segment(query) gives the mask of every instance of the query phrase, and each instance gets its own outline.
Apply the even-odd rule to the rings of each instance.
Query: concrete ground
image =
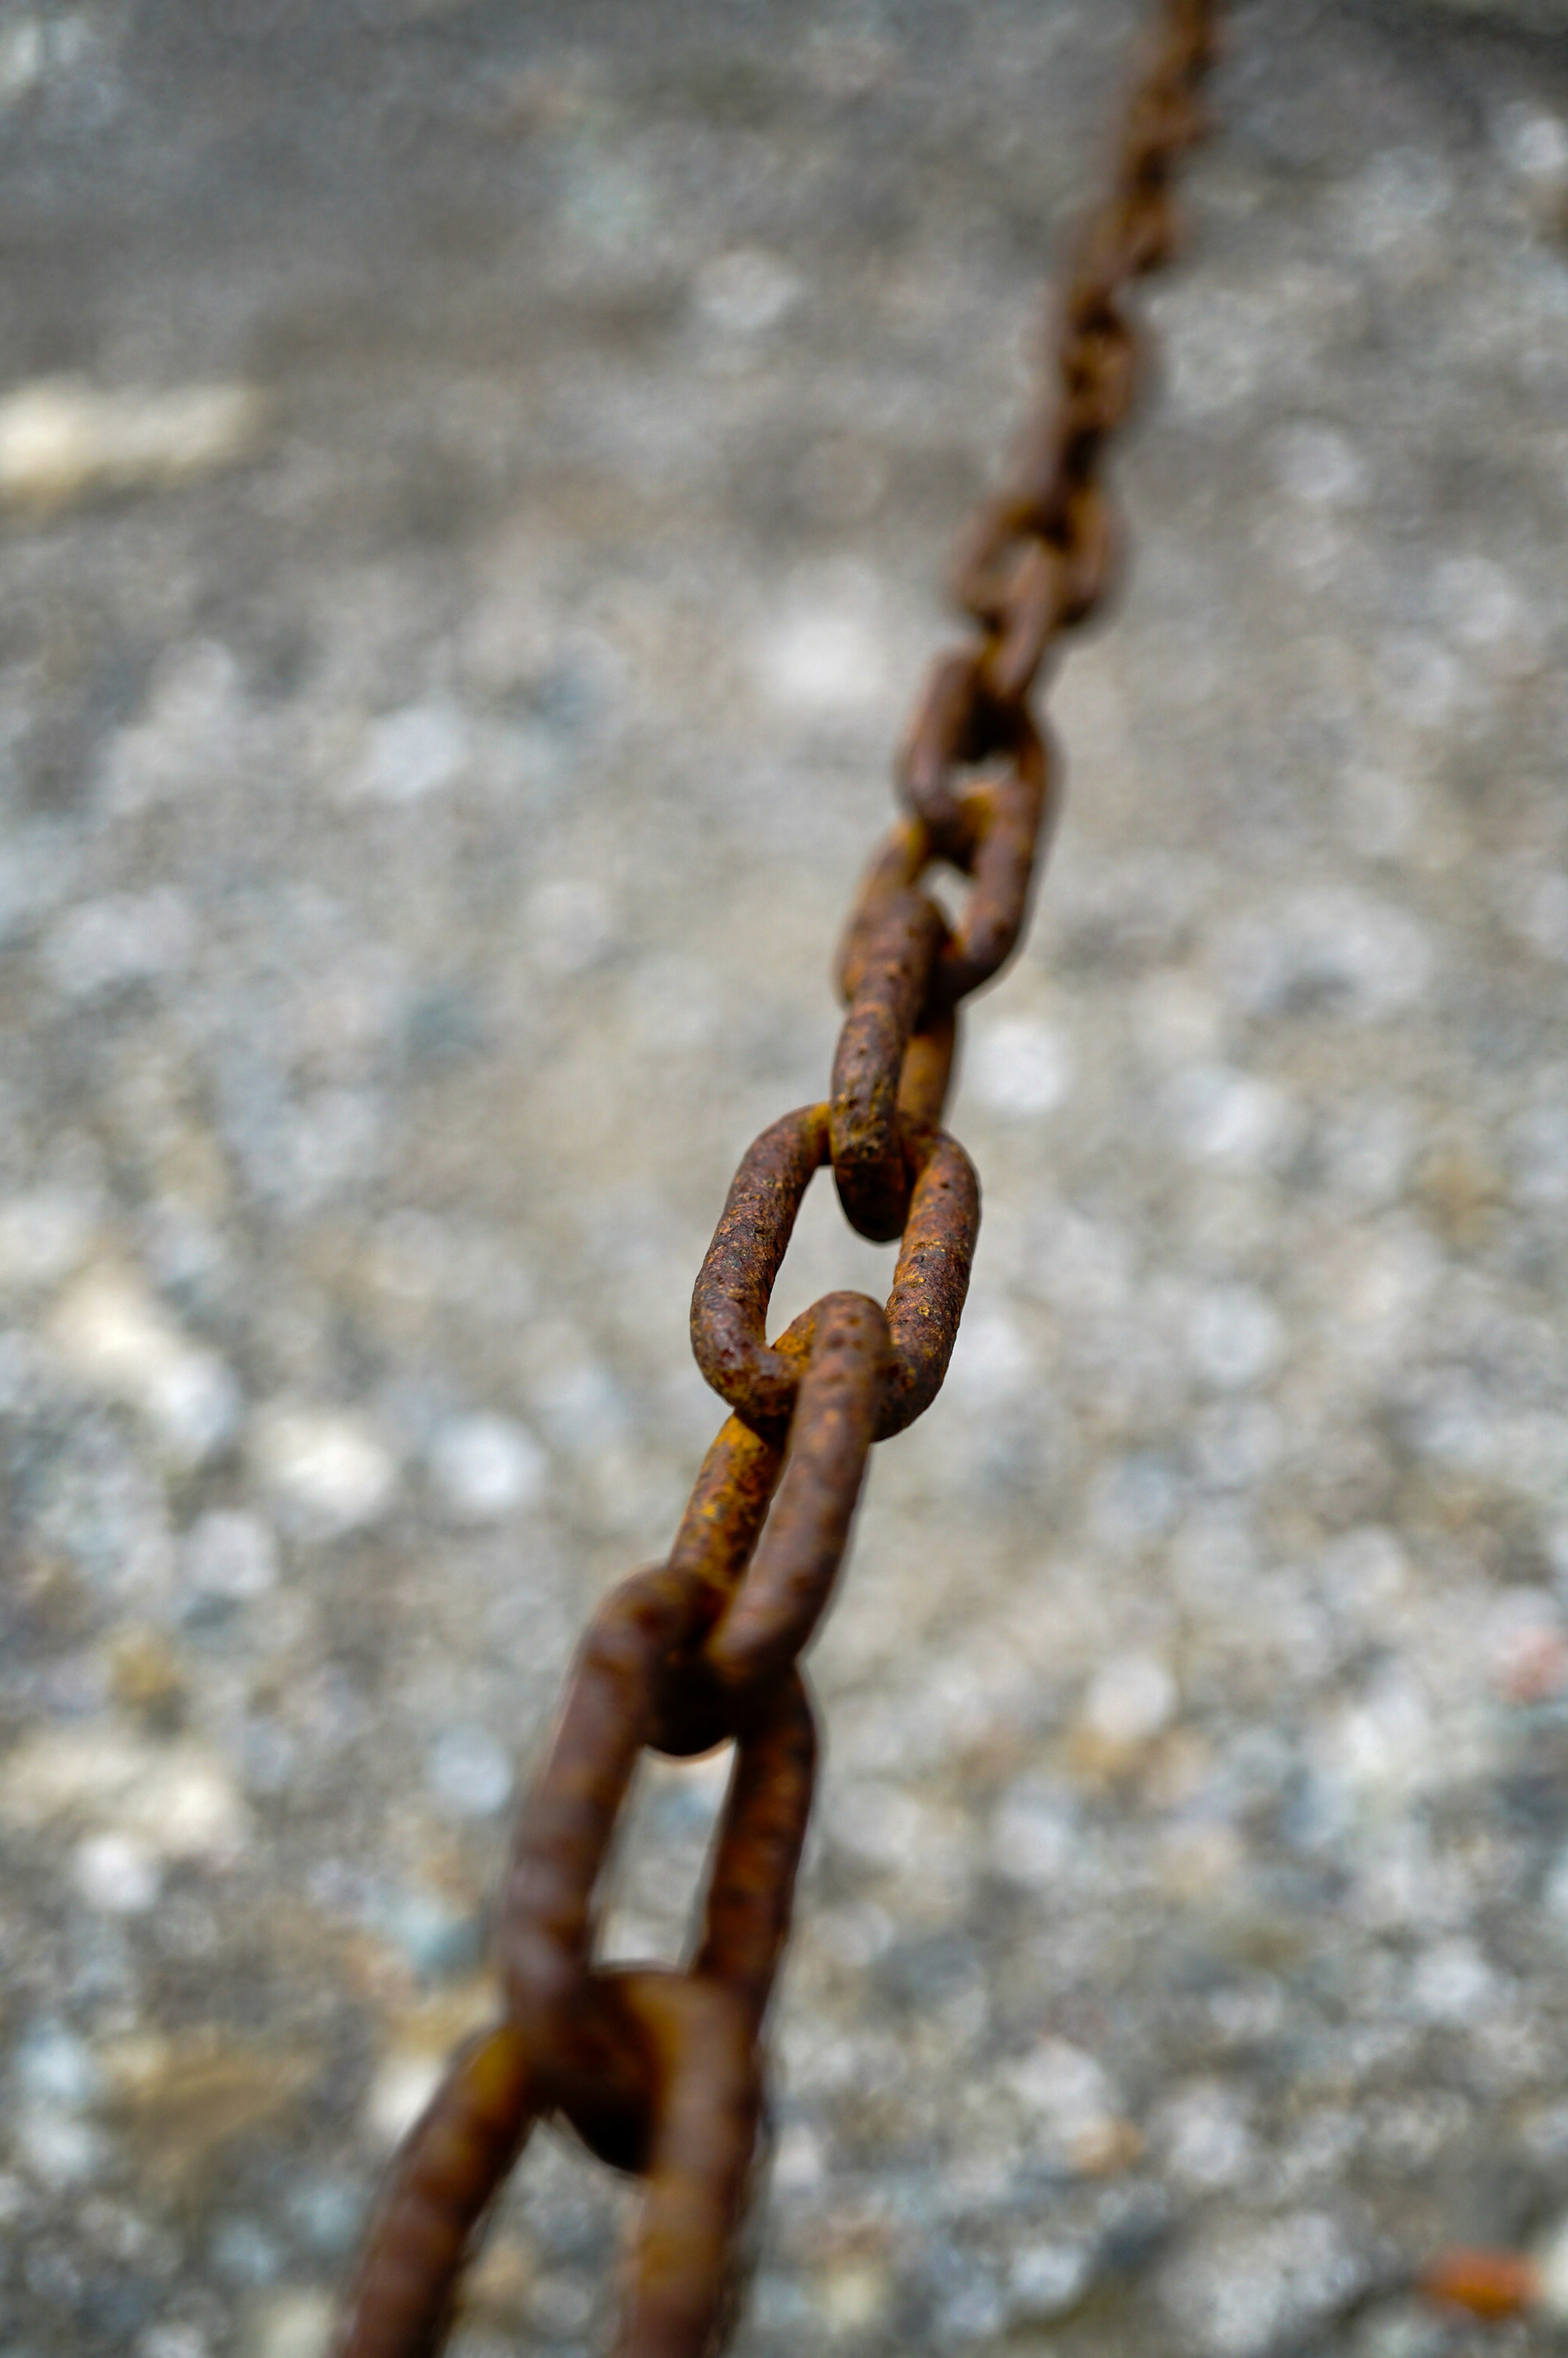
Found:
[[[689,1287],[740,1152],[765,1121],[824,1093],[836,1026],[827,963],[856,871],[889,817],[888,759],[946,615],[941,571],[1023,410],[1045,277],[1096,160],[1140,11],[1130,0],[503,6],[498,0],[92,0],[0,15],[5,207],[0,405],[0,1435],[5,1480],[0,1727],[3,2358],[313,2358],[386,2152],[450,2042],[492,2004],[480,1959],[512,1798],[594,1597],[665,1546],[719,1411],[688,1357]],[[777,2156],[745,2355],[1044,2348],[1075,2358],[1431,2358],[1549,2349],[1568,2309],[1568,20],[1562,10],[1257,1],[1234,10],[1215,143],[1190,174],[1188,259],[1148,295],[1162,384],[1117,470],[1136,560],[1119,615],[1071,655],[1049,698],[1069,795],[1028,951],[972,1014],[953,1125],[981,1169],[986,1225],[953,1377],[924,1422],[878,1453],[841,1604],[812,1661],[827,1754],[795,1945],[776,2010]],[[455,2343],[465,2358],[604,2347],[622,2189],[545,2137],[505,2201]],[[717,1791],[713,1764],[649,1770],[623,1849],[611,1951],[676,1955]],[[1408,2272],[1457,2239],[1538,2251],[1542,2300],[1489,2337],[1411,2299]],[[819,1187],[779,1287],[781,1319],[829,1286],[887,1282]]]

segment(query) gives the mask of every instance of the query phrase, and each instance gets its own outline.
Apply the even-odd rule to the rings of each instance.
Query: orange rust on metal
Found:
[[[1024,929],[1038,864],[1042,825],[1047,815],[1050,772],[1046,741],[1033,727],[1022,732],[1011,767],[1001,778],[975,785],[963,798],[959,807],[967,851],[959,863],[974,882],[961,922],[938,962],[935,984],[942,1003],[952,1006],[992,978],[1011,956]]]
[[[962,833],[962,809],[950,780],[959,763],[979,762],[993,748],[983,731],[996,719],[997,705],[984,695],[981,675],[982,650],[966,648],[948,652],[933,662],[912,717],[895,771],[895,784],[901,798],[913,816],[924,821],[932,838],[926,853]]]
[[[694,1968],[698,1974],[716,1978],[746,2001],[759,2024],[788,1931],[795,1873],[803,1846],[813,1792],[817,1741],[809,1696],[799,1672],[793,1670],[774,1682],[750,1714],[747,1740],[740,1749],[708,1886],[703,1937]]]
[[[800,1362],[764,1341],[767,1307],[807,1185],[828,1154],[829,1108],[818,1104],[787,1114],[758,1136],[742,1158],[694,1290],[691,1320],[694,1356],[705,1379],[747,1422],[762,1430],[787,1425],[800,1381]]]
[[[798,1109],[761,1134],[744,1156],[694,1291],[691,1324],[694,1353],[704,1376],[741,1417],[766,1431],[793,1415],[801,1380],[800,1357],[765,1341],[767,1303],[806,1187],[829,1153],[829,1109],[820,1106]],[[914,1421],[934,1399],[946,1371],[967,1290],[979,1220],[979,1183],[968,1157],[954,1139],[903,1120],[896,1132],[911,1179],[907,1210],[886,1312],[892,1345],[892,1362],[880,1390],[873,1437],[884,1439]],[[794,1335],[812,1332],[816,1309],[795,1321]]]
[[[732,1415],[711,1444],[687,1503],[669,1559],[672,1569],[697,1574],[722,1600],[729,1599],[749,1564],[784,1467],[783,1447]]]
[[[617,2347],[621,2358],[711,2358],[734,2312],[740,2279],[738,2231],[751,2190],[762,2095],[760,2042],[810,1808],[816,1738],[798,1660],[824,1612],[844,1557],[871,1447],[917,1418],[941,1388],[957,1330],[979,1229],[979,1185],[967,1154],[941,1127],[957,1049],[957,1007],[1003,966],[1020,941],[1054,808],[1056,767],[1026,699],[1054,647],[1108,595],[1120,536],[1100,470],[1108,439],[1130,412],[1143,374],[1141,337],[1119,306],[1128,283],[1174,251],[1173,168],[1205,126],[1196,92],[1216,49],[1217,0],[1160,0],[1152,49],[1126,114],[1110,189],[1077,235],[1051,336],[1045,393],[1011,480],[986,507],[961,550],[955,584],[979,640],[936,661],[895,770],[902,815],[866,874],[839,954],[838,980],[848,1011],[834,1065],[831,1101],[786,1114],[746,1150],[693,1293],[691,1331],[699,1368],[733,1411],[707,1455],[666,1563],[633,1576],[602,1603],[573,1668],[555,1736],[521,1810],[497,1933],[508,2020],[464,2051],[395,2165],[336,2344],[340,2358],[416,2358],[439,2349],[484,2212],[536,2117],[559,2115],[598,2156],[646,2180]],[[651,1747],[684,1758],[727,1742],[735,1751],[695,1952],[686,1970],[602,1969],[593,1956],[603,1874],[639,1756]],[[859,1293],[828,1294],[769,1343],[769,1302],[807,1185],[827,1162],[854,1225],[900,1246],[885,1310]],[[1490,2315],[1529,2297],[1523,2262],[1454,2253],[1429,2271],[1428,2290]],[[964,914],[951,925],[923,880],[940,862],[971,880]]]
[[[648,2190],[636,2225],[618,2353],[637,2353],[637,2358],[687,2358],[709,2349],[730,2301],[731,2257],[761,2110],[761,2072],[751,2011],[740,1995],[701,1975],[646,1974],[628,1978],[629,1989],[654,2052],[655,2075],[654,2133],[647,2167]]]
[[[671,1573],[698,1581],[708,1593],[711,1610],[703,1626],[723,1612],[751,1563],[786,1461],[784,1444],[731,1415],[709,1448],[683,1517],[669,1560]],[[702,1754],[729,1739],[734,1722],[734,1703],[697,1648],[689,1647],[672,1655],[648,1736],[652,1748],[678,1758]],[[804,1358],[809,1347],[797,1336],[781,1337],[780,1350]]]
[[[914,1130],[925,1130],[935,1127],[949,1090],[957,1049],[957,1022],[954,1011],[950,1010],[936,1017],[912,1038],[906,1054],[899,1087],[898,1107],[906,1122]]]
[[[602,1605],[575,1664],[552,1746],[521,1811],[503,1904],[501,1946],[513,2014],[523,2022],[539,2018],[558,2033],[556,2015],[570,2006],[590,1968],[594,1906],[600,1877],[636,1762],[654,1719],[666,1660],[693,1637],[709,1593],[699,1581],[659,1566],[625,1581]]]
[[[1022,937],[1037,869],[1043,824],[1051,811],[1053,767],[1047,741],[1024,707],[999,708],[980,654],[944,658],[931,673],[901,759],[898,784],[913,814],[892,830],[866,873],[840,953],[839,981],[852,1011],[840,1040],[839,1059],[867,991],[866,977],[886,933],[896,944],[901,914],[933,860],[944,860],[972,880],[974,889],[957,927],[949,931],[934,904],[926,903],[940,931],[927,972],[929,995],[918,1011],[922,1024],[938,1009],[950,1011],[1000,969]],[[1002,773],[958,790],[952,782],[957,768],[1002,756]],[[882,1102],[892,1104],[895,1088],[884,1083]]]
[[[946,1373],[967,1292],[979,1223],[979,1186],[974,1167],[964,1149],[944,1131],[918,1140],[915,1148],[916,1175],[886,1310],[892,1345],[892,1363],[873,1436],[880,1441],[903,1430],[929,1407]]]
[[[422,2358],[439,2348],[451,2315],[460,2267],[482,2215],[525,2140],[536,2111],[528,2044],[515,2025],[507,2024],[470,2040],[457,2056],[441,2086],[406,2141],[365,2249],[345,2319],[341,2345],[360,2358]]]
[[[773,1508],[740,1592],[708,1641],[706,1654],[722,1682],[739,1688],[762,1686],[791,1667],[814,1633],[845,1552],[872,1440],[878,1401],[884,1390],[892,1347],[888,1318],[868,1297],[848,1293],[827,1297],[816,1305],[813,1345],[792,1421],[788,1460]]]
[[[608,1600],[583,1650],[568,1709],[527,1809],[531,1835],[508,1896],[535,1937],[506,1953],[514,1965],[509,2021],[466,2048],[404,2149],[379,2211],[339,2346],[357,2358],[409,2358],[438,2348],[449,2319],[458,2274],[483,2215],[535,2116],[559,2111],[603,2159],[649,2174],[654,2194],[643,2234],[651,2272],[638,2280],[634,2347],[676,2350],[715,2283],[708,2255],[728,2239],[746,2178],[761,2092],[754,2046],[788,1927],[795,1877],[809,1815],[816,1746],[809,1699],[793,1666],[763,1685],[733,1715],[737,1754],[711,1872],[702,1940],[690,1974],[592,1970],[589,1918],[598,1878],[653,1704],[665,1648],[702,1608],[702,1583],[661,1570],[629,1581]]]
[[[854,955],[849,1011],[841,1030],[833,1065],[830,1148],[840,1201],[854,1228],[876,1241],[888,1241],[902,1233],[911,1186],[896,1124],[898,1087],[910,1038],[927,1001],[936,960],[948,931],[942,911],[926,894],[906,889],[880,900],[871,922],[861,932]]]

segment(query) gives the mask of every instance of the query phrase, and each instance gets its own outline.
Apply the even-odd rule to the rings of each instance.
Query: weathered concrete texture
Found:
[[[6,1480],[0,1697],[5,2074],[0,2348],[11,2358],[309,2358],[389,2143],[451,2041],[492,2003],[477,1965],[512,1793],[594,1595],[661,1549],[718,1414],[686,1347],[688,1290],[740,1152],[764,1122],[824,1093],[836,1023],[827,968],[853,874],[886,819],[888,755],[945,617],[939,571],[1022,406],[1042,281],[1095,153],[1139,11],[1129,4],[438,5],[410,0],[108,0],[0,18],[7,267],[0,280],[4,834],[0,838],[0,1426]],[[1183,272],[1151,292],[1163,391],[1118,471],[1137,559],[1119,620],[1070,658],[1051,699],[1070,796],[1027,955],[972,1015],[955,1120],[986,1187],[975,1293],[943,1400],[877,1458],[843,1603],[813,1663],[828,1739],[818,1828],[781,2007],[777,2162],[747,2353],[1054,2347],[1079,2356],[1455,2353],[1475,2345],[1396,2286],[1442,2240],[1549,2241],[1568,2206],[1568,57],[1489,15],[1260,0],[1238,10]],[[505,2205],[459,2342],[466,2358],[603,2340],[616,2190],[546,2141]],[[722,1768],[650,1774],[623,1859],[613,1946],[675,1954]],[[815,1189],[775,1308],[887,1276]]]
[[[1427,0],[1430,4],[1476,24],[1496,24],[1506,28],[1518,27],[1549,36],[1562,34],[1568,27],[1568,12],[1559,0]]]

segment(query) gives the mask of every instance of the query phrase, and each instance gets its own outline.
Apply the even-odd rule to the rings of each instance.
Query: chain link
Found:
[[[395,2163],[341,2328],[339,2358],[419,2358],[440,2348],[478,2229],[538,2118],[558,2114],[604,2161],[645,2180],[618,2345],[624,2358],[704,2358],[721,2344],[739,2293],[741,2239],[763,2103],[759,2039],[788,1922],[812,1796],[816,1735],[798,1660],[823,1616],[842,1563],[871,1446],[916,1420],[940,1390],[955,1342],[979,1224],[979,1182],[963,1148],[941,1128],[962,1001],[1001,968],[1020,941],[1056,798],[1057,765],[1026,701],[1048,655],[1109,593],[1120,535],[1098,471],[1108,438],[1130,414],[1142,372],[1142,342],[1119,307],[1129,281],[1167,261],[1176,242],[1172,176],[1206,125],[1196,93],[1216,49],[1217,0],[1165,0],[1125,117],[1110,190],[1078,234],[1052,337],[1044,398],[1011,484],[986,506],[960,551],[954,588],[980,636],[932,666],[896,767],[902,816],[869,868],[844,935],[837,977],[846,1009],[827,1101],[784,1116],[743,1156],[694,1291],[690,1332],[699,1368],[733,1412],[705,1458],[668,1560],[616,1588],[600,1606],[571,1672],[557,1731],[521,1812],[497,1928],[506,2019],[463,2050]],[[603,1970],[593,1963],[600,1884],[635,1766],[644,1748],[685,1758],[729,1742],[735,1754],[690,1968]],[[768,1303],[806,1187],[827,1163],[852,1226],[901,1247],[886,1306],[848,1292],[825,1296],[768,1343]],[[969,879],[968,903],[955,925],[922,883],[938,863]]]

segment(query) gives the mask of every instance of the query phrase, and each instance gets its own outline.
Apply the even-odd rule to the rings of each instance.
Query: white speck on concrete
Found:
[[[1568,119],[1528,101],[1515,101],[1499,109],[1494,126],[1496,142],[1508,167],[1524,179],[1568,183]]]
[[[38,17],[23,16],[0,28],[0,105],[10,106],[32,90],[44,75],[47,62],[45,27]]]
[[[542,1493],[547,1472],[547,1455],[527,1429],[516,1421],[496,1414],[479,1413],[448,1419],[437,1428],[428,1450],[428,1468],[433,1492],[445,1515],[455,1524],[475,1526],[497,1522],[534,1502]]]
[[[77,1846],[71,1860],[72,1879],[82,1898],[97,1912],[114,1915],[143,1914],[156,1903],[162,1884],[161,1866],[151,1848],[134,1835],[108,1833],[88,1837]]]
[[[211,2344],[205,2333],[196,2324],[178,2320],[154,2325],[139,2336],[135,2345],[135,2358],[209,2358]]]
[[[503,1806],[512,1791],[514,1767],[507,1750],[489,1730],[471,1722],[445,1731],[431,1747],[427,1767],[428,1780],[438,1801],[448,1812],[457,1818],[481,1818],[492,1815]]]
[[[1173,1717],[1177,1704],[1176,1683],[1167,1665],[1152,1654],[1130,1653],[1114,1656],[1096,1673],[1086,1692],[1083,1707],[1084,1725],[1109,1744],[1127,1747],[1146,1743],[1161,1733]]]
[[[1427,1702],[1409,1675],[1385,1675],[1359,1697],[1347,1702],[1333,1714],[1317,1745],[1320,1764],[1331,1782],[1341,1778],[1357,1795],[1379,1801],[1420,1791],[1435,1773],[1441,1752]]]
[[[1439,1944],[1418,1958],[1411,1982],[1411,2000],[1418,2013],[1430,2022],[1461,2026],[1473,2024],[1498,2003],[1498,1976],[1477,1947],[1468,1939],[1458,1938]]]
[[[57,916],[43,937],[38,957],[47,978],[66,997],[82,1001],[136,983],[163,981],[182,974],[189,964],[196,944],[196,923],[186,899],[170,887],[158,887],[145,894],[121,893],[75,904]]]
[[[527,1388],[530,1403],[556,1447],[571,1452],[598,1454],[625,1434],[626,1412],[615,1380],[602,1363],[591,1356],[586,1337],[568,1321],[541,1320],[526,1335]]]
[[[439,2053],[400,2053],[390,2055],[380,2067],[371,2085],[366,2106],[366,2122],[374,2136],[388,2147],[395,2145],[420,2116],[444,2077],[445,2062]]]
[[[1017,1321],[1002,1307],[977,1305],[960,1327],[946,1380],[955,1400],[979,1411],[994,1407],[1030,1392],[1038,1374],[1036,1357]]]
[[[1456,647],[1502,676],[1522,676],[1537,668],[1541,659],[1541,632],[1524,595],[1506,570],[1495,561],[1475,554],[1446,558],[1436,567],[1432,584],[1433,608],[1440,623]]]
[[[1217,2214],[1213,2224],[1202,2223],[1162,2276],[1161,2288],[1183,2353],[1209,2353],[1216,2358],[1258,2358],[1315,2319],[1332,2316],[1366,2278],[1364,2256],[1340,2222],[1321,2212],[1290,2214],[1255,2223]]]
[[[756,650],[756,671],[764,694],[773,704],[809,719],[849,713],[878,700],[888,671],[888,652],[878,619],[879,593],[875,577],[860,566],[841,565],[822,568],[806,568],[792,585],[780,613],[762,636]]]
[[[1197,1297],[1188,1325],[1188,1347],[1195,1370],[1207,1382],[1224,1390],[1242,1389],[1261,1380],[1274,1370],[1283,1355],[1285,1337],[1282,1323],[1269,1299],[1253,1288],[1239,1284],[1210,1288]]]
[[[1444,160],[1424,148],[1396,146],[1378,155],[1346,188],[1348,219],[1362,253],[1382,258],[1427,231],[1448,210],[1453,199],[1453,179]]]
[[[232,1509],[214,1509],[200,1517],[185,1535],[180,1551],[181,1572],[188,1585],[199,1594],[243,1603],[270,1592],[280,1576],[277,1541],[266,1524],[254,1514]]]
[[[1162,968],[1144,977],[1130,993],[1130,1020],[1139,1048],[1161,1075],[1172,1067],[1213,1058],[1221,1043],[1224,1012],[1215,993],[1180,968]]]
[[[203,638],[178,644],[160,664],[139,717],[107,739],[98,767],[98,783],[103,806],[116,817],[128,816],[183,794],[200,792],[218,763],[232,767],[239,736],[248,718],[240,665],[231,650],[219,641]]]
[[[1076,1074],[1076,1062],[1068,1041],[1057,1027],[1034,1019],[1013,1018],[977,1026],[966,1054],[965,1082],[986,1110],[1008,1119],[1030,1120],[1053,1111],[1069,1094]]]
[[[835,1842],[858,1856],[886,1867],[908,1866],[926,1857],[921,1847],[928,1816],[918,1801],[897,1786],[868,1777],[845,1783],[828,1801],[827,1827]]]
[[[1541,870],[1538,862],[1522,862],[1507,866],[1497,878],[1499,912],[1512,934],[1547,957],[1568,964],[1568,874],[1559,869]]]
[[[1162,323],[1172,406],[1187,418],[1207,420],[1220,417],[1247,401],[1264,373],[1274,327],[1271,316],[1260,302],[1221,287],[1209,287],[1205,303],[1173,311]]]
[[[549,2272],[535,2278],[530,2292],[529,2318],[541,2335],[557,2343],[564,2337],[580,2334],[591,2318],[594,2300],[592,2288],[579,2276],[563,2271]]]
[[[771,2174],[771,2183],[782,2192],[807,2191],[820,2186],[826,2175],[827,2165],[821,2140],[806,2122],[795,2121],[786,2125],[780,2135]]]
[[[143,1405],[147,1417],[171,1458],[181,1466],[197,1466],[222,1451],[237,1429],[243,1402],[239,1386],[230,1368],[214,1353],[183,1347],[149,1372]]]
[[[245,2358],[325,2358],[330,2344],[334,2308],[328,2293],[315,2288],[295,2288],[269,2293],[256,2303],[249,2317],[243,2344]]]
[[[214,2267],[222,2277],[233,2284],[254,2287],[273,2283],[281,2272],[283,2262],[278,2244],[255,2220],[243,2216],[220,2221],[211,2234],[209,2248]]]
[[[530,963],[546,975],[567,977],[585,972],[601,961],[614,940],[615,913],[606,892],[589,879],[558,878],[541,883],[529,895],[522,911],[521,941]]]
[[[74,833],[49,820],[20,821],[13,817],[0,840],[0,941],[7,943],[38,933],[48,917],[70,897],[81,865],[81,842]],[[4,751],[7,729],[0,722],[0,751]]]
[[[13,2137],[16,2158],[27,2173],[49,2190],[59,2191],[92,2180],[101,2169],[104,2158],[103,2138],[91,2124],[73,2114],[51,2105],[25,2105],[18,2114]]]
[[[1290,496],[1309,505],[1336,506],[1357,504],[1365,498],[1369,484],[1366,460],[1346,436],[1335,427],[1301,422],[1286,429],[1278,439],[1276,457],[1281,484]]]
[[[79,376],[59,376],[24,384],[0,401],[0,503],[49,509],[66,505],[101,490],[168,485],[242,460],[256,447],[265,414],[258,394],[241,384],[219,384],[102,391]]]
[[[1169,1527],[1177,1510],[1177,1489],[1170,1469],[1157,1459],[1137,1452],[1105,1465],[1095,1481],[1089,1502],[1090,1528],[1098,1541],[1113,1548],[1135,1547],[1147,1542]]]
[[[381,717],[371,724],[363,757],[349,777],[346,790],[351,797],[372,799],[396,805],[410,805],[459,782],[471,760],[470,733],[459,709],[444,701],[413,704]]]
[[[27,2103],[70,2113],[86,2110],[97,2101],[103,2090],[103,2075],[88,2044],[57,2021],[36,2022],[25,2032],[13,2051],[12,2068],[18,2094]]]
[[[1247,2125],[1247,2107],[1239,2093],[1222,2084],[1206,2082],[1180,2090],[1162,2105],[1152,2125],[1152,2143],[1170,2171],[1182,2184],[1203,2191],[1239,2184],[1255,2165],[1255,2145]]]
[[[628,980],[627,1009],[640,1044],[656,1053],[677,1053],[702,1045],[712,1034],[723,1011],[723,1001],[711,967],[676,952],[643,960]]]
[[[994,2342],[1005,2322],[1005,2307],[988,2268],[971,2264],[964,2277],[940,2296],[934,2320],[938,2340],[979,2343]],[[827,2320],[830,2331],[863,2331],[887,2301],[883,2272],[857,2268],[835,2271],[828,2280]]]
[[[92,1249],[102,1211],[97,1200],[81,1190],[49,1187],[0,1203],[0,1293],[48,1292],[69,1277]]]
[[[1098,2061],[1073,2043],[1054,2035],[1042,2039],[1025,2057],[1003,2070],[1003,2082],[1030,2112],[1039,2117],[1055,2136],[1070,2138],[1118,2113],[1120,2105],[1114,2084]]]
[[[156,1742],[110,1720],[39,1729],[28,1735],[0,1763],[0,1823],[34,1834],[59,1825],[128,1836],[164,1859],[205,1858],[221,1864],[243,1848],[248,1833],[244,1809],[220,1758],[192,1736]]]
[[[1008,2306],[1014,2318],[1043,2323],[1066,2315],[1077,2305],[1087,2287],[1093,2272],[1092,2255],[1086,2246],[1057,2242],[1036,2244],[1018,2254],[1008,2280]]]
[[[1325,1550],[1319,1564],[1319,1576],[1334,1607],[1348,1616],[1375,1615],[1385,1609],[1407,1590],[1411,1570],[1409,1557],[1395,1533],[1382,1526],[1364,1524],[1340,1536]]]
[[[1299,1118],[1289,1098],[1274,1084],[1228,1067],[1204,1064],[1175,1074],[1162,1094],[1180,1152],[1193,1163],[1244,1172],[1283,1161],[1299,1131]]]
[[[1544,239],[1558,243],[1568,231],[1568,122],[1563,115],[1528,101],[1516,101],[1499,109],[1494,132],[1504,163],[1516,182],[1531,224]]]
[[[1428,990],[1436,965],[1435,946],[1425,928],[1408,912],[1349,887],[1325,886],[1303,892],[1233,926],[1227,946],[1227,979],[1233,995],[1253,1015],[1278,1016],[1311,1009],[1360,1022],[1383,1021],[1414,1005]]]
[[[1052,1214],[1024,1274],[1028,1290],[1066,1313],[1093,1316],[1115,1313],[1125,1307],[1132,1286],[1133,1255],[1129,1238],[1119,1227],[1108,1221],[1088,1219],[1065,1207]]]
[[[727,334],[751,338],[780,323],[797,302],[801,290],[798,276],[776,256],[754,248],[737,248],[713,257],[698,271],[694,290],[697,310],[706,321]]]
[[[45,1331],[70,1371],[91,1389],[138,1410],[170,1458],[184,1468],[197,1466],[225,1446],[237,1427],[242,1402],[239,1387],[229,1367],[215,1353],[191,1343],[164,1311],[137,1271],[124,1264],[102,1261],[82,1272],[57,1303]]]
[[[1054,1784],[1043,1784],[1037,1776],[1027,1775],[1010,1788],[996,1809],[991,1826],[991,1864],[1003,1877],[1027,1887],[1047,1889],[1060,1877],[1069,1860],[1077,1817],[1071,1796]]]
[[[250,1455],[259,1481],[308,1537],[333,1538],[373,1526],[389,1512],[399,1485],[396,1461],[366,1421],[351,1412],[277,1403],[259,1409],[251,1422]]]
[[[1396,859],[1411,842],[1421,813],[1418,800],[1408,781],[1379,766],[1357,765],[1341,781],[1338,798],[1341,828],[1350,849],[1367,860]]]
[[[1559,2325],[1568,2322],[1568,2217],[1562,2217],[1552,2226],[1537,2245],[1535,2256],[1539,2278],[1539,2303],[1544,2315]]]

